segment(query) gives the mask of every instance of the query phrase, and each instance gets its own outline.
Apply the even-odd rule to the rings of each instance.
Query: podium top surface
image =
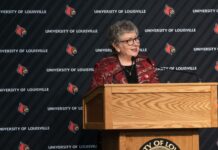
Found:
[[[179,87],[186,86],[193,86],[191,87],[196,86],[218,86],[218,82],[201,82],[197,83],[196,82],[192,83],[145,83],[141,84],[143,83],[131,84],[105,84],[102,86],[96,87],[98,88],[93,89],[87,93],[83,96],[84,98],[91,94],[95,91],[102,90],[105,88],[111,87],[112,88],[129,87],[129,88],[134,87],[148,87],[146,86],[153,87],[163,87],[161,86],[171,87],[175,86],[176,87],[181,86]]]
[[[140,86],[138,87],[143,86],[167,86],[165,85],[170,86],[178,86],[176,85],[180,86],[187,85],[197,86],[204,85],[204,86],[208,85],[212,85],[217,86],[218,84],[218,82],[202,82],[196,83],[197,82],[193,83],[151,83],[135,84],[103,84],[105,85],[101,87],[106,87],[110,86],[112,87],[123,86],[127,87],[136,86]]]

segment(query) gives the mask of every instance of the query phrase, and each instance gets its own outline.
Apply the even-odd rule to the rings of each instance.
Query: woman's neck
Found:
[[[131,66],[133,62],[132,61],[132,57],[120,55],[118,55],[118,59],[119,59],[121,65],[124,66]]]

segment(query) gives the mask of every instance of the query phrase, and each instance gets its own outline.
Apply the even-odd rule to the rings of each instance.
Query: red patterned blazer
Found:
[[[104,58],[97,62],[94,68],[94,74],[91,83],[91,90],[97,88],[95,87],[101,86],[105,84],[113,84],[111,83],[123,84],[128,83],[126,78],[125,73],[123,70],[123,68],[120,63],[117,56],[110,56],[105,58]],[[158,83],[159,81],[159,79],[158,79],[155,67],[154,62],[149,60],[147,57],[143,56],[137,56],[136,59],[136,69],[139,83]]]

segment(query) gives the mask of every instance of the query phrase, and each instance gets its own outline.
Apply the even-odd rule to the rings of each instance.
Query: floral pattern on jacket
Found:
[[[111,83],[118,84],[124,84],[128,83],[123,68],[120,63],[117,56],[111,56],[102,59],[95,64],[93,77],[91,83],[91,89],[95,89],[97,87],[101,86],[105,84],[113,84]],[[159,81],[159,79],[158,79],[155,67],[154,62],[149,60],[147,57],[143,56],[137,56],[135,60],[136,64],[136,69],[139,83],[158,83]]]

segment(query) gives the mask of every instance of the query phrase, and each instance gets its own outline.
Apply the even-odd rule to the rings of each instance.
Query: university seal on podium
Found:
[[[157,138],[155,139],[153,139],[145,143],[140,149],[141,150],[180,150],[178,146],[174,143],[173,142],[168,140],[169,139]]]

